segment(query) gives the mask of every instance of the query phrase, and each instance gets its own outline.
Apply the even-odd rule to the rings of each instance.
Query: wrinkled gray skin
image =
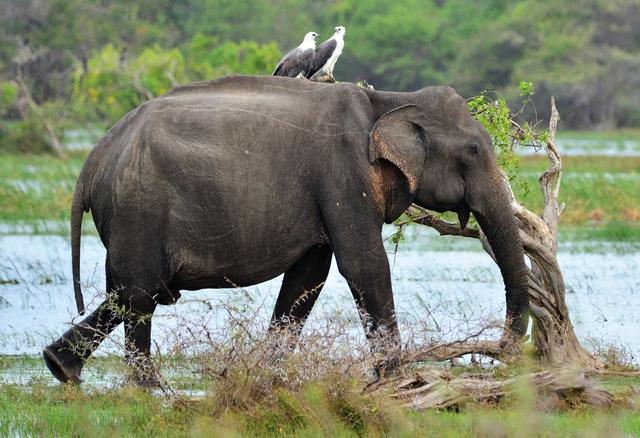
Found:
[[[378,371],[397,367],[399,342],[388,260],[381,237],[381,224],[393,222],[413,202],[434,211],[457,211],[464,226],[472,211],[489,240],[501,270],[506,288],[507,316],[512,333],[524,334],[523,316],[527,308],[527,276],[518,231],[500,175],[490,137],[469,112],[463,99],[450,87],[430,87],[410,93],[372,91],[349,84],[324,84],[279,77],[236,76],[180,87],[133,110],[111,128],[88,157],[78,181],[72,208],[72,236],[74,279],[79,310],[83,308],[79,285],[79,244],[82,213],[91,209],[98,232],[107,250],[106,269],[107,290],[115,290],[117,304],[128,310],[128,315],[114,312],[107,302],[43,351],[48,367],[61,381],[78,381],[82,364],[108,332],[124,321],[129,360],[142,364],[150,349],[151,317],[157,304],[170,304],[181,295],[178,291],[253,285],[286,273],[273,315],[272,327],[298,333],[309,314],[327,276],[332,255],[351,288],[373,348],[386,357]],[[307,300],[293,304],[307,290]]]

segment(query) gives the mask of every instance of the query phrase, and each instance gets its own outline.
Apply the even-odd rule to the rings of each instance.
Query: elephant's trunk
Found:
[[[527,325],[527,313],[529,304],[528,295],[528,281],[527,268],[524,261],[524,254],[519,234],[519,229],[509,201],[509,196],[500,176],[499,181],[495,179],[489,190],[485,189],[481,197],[484,201],[472,206],[472,210],[493,251],[504,281],[506,292],[507,321],[510,329],[516,336],[522,336],[526,333]]]

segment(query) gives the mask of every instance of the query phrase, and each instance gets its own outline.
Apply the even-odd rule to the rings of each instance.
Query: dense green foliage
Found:
[[[176,85],[195,79],[215,78],[236,72],[265,73],[279,61],[279,52],[275,44],[262,45],[251,41],[231,42],[220,42],[218,37],[196,34],[181,50],[174,48],[165,50],[156,44],[145,48],[136,57],[127,57],[125,51],[108,44],[98,51],[93,52],[87,63],[86,70],[81,64],[77,64],[73,76],[73,90],[72,99],[79,109],[91,108],[95,112],[84,115],[91,120],[106,120],[113,122],[145,100],[167,92]]]
[[[467,0],[331,1],[289,0],[224,1],[220,0],[155,0],[146,2],[118,0],[52,0],[47,2],[0,0],[0,119],[21,121],[22,126],[0,125],[0,148],[20,150],[20,136],[32,130],[35,123],[18,110],[20,94],[14,82],[19,71],[37,103],[50,105],[56,128],[65,123],[101,122],[109,124],[142,101],[162,93],[178,83],[213,78],[234,73],[269,74],[282,53],[299,42],[306,31],[315,30],[327,39],[338,24],[347,26],[346,47],[335,72],[339,81],[365,80],[381,89],[410,90],[433,84],[452,84],[465,96],[479,95],[485,90],[499,91],[511,104],[520,98],[517,84],[522,78],[539,86],[533,99],[541,117],[546,116],[548,97],[555,93],[564,124],[571,127],[640,126],[640,28],[636,24],[640,4],[635,0],[563,0],[473,1]],[[27,136],[24,143],[43,143]],[[524,112],[525,118],[532,119],[532,112]]]

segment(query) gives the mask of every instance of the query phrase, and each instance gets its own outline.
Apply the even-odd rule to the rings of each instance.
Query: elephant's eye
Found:
[[[468,145],[468,149],[470,153],[474,155],[478,154],[479,146],[479,145],[475,143],[472,143]]]

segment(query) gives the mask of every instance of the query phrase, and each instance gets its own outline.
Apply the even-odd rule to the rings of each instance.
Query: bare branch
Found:
[[[543,193],[545,204],[543,218],[548,227],[553,239],[552,249],[555,255],[557,251],[557,232],[560,218],[561,210],[558,204],[558,197],[560,188],[562,165],[560,154],[554,143],[559,117],[553,96],[551,102],[551,117],[549,127],[549,135],[546,150],[552,165],[539,177],[540,185]]]
[[[479,238],[479,230],[471,228],[460,229],[460,225],[443,220],[433,213],[416,205],[412,205],[406,213],[412,218],[408,221],[404,221],[399,224],[401,226],[413,223],[424,225],[434,228],[441,235],[449,235],[475,238]]]

